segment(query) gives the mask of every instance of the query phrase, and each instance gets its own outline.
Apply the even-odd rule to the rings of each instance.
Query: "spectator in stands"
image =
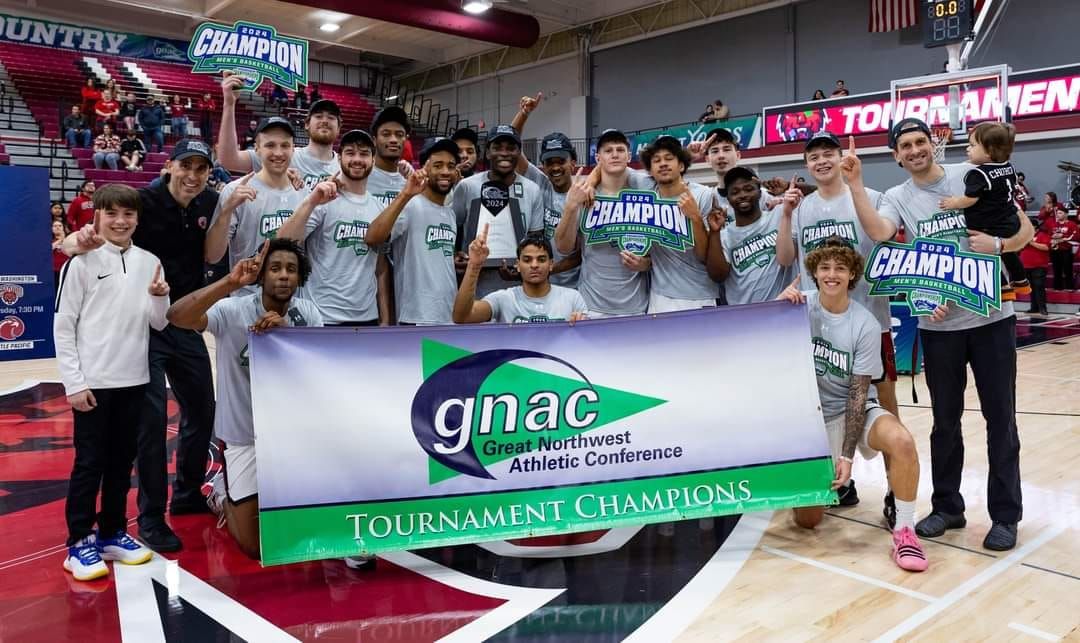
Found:
[[[95,168],[103,170],[106,163],[110,170],[117,170],[120,150],[120,138],[114,134],[111,126],[107,123],[103,125],[102,132],[95,140],[93,159]]]
[[[79,193],[69,205],[67,213],[67,224],[70,230],[77,231],[81,230],[87,224],[93,221],[94,217],[94,208],[92,198],[96,188],[94,181],[88,180],[84,180],[79,189]]]
[[[50,216],[52,221],[60,220],[63,221],[66,227],[66,221],[64,221],[64,211],[63,204],[59,201],[52,201],[50,207]]]
[[[814,93],[812,100],[823,100],[827,98],[827,97],[822,89],[817,89]]]
[[[1046,291],[1046,283],[1047,267],[1050,263],[1049,245],[1051,241],[1051,234],[1045,230],[1039,230],[1025,248],[1020,252],[1020,258],[1025,268],[1026,275],[1030,283],[1032,290],[1028,313],[1044,316],[1048,315]]]
[[[139,111],[137,117],[139,125],[143,130],[145,148],[148,153],[152,151],[152,143],[157,142],[157,152],[161,152],[164,144],[164,137],[161,129],[165,118],[164,108],[158,103],[157,97],[151,96],[146,104]]]
[[[850,93],[848,89],[846,88],[844,80],[837,80],[836,84],[831,96],[835,97],[840,96],[848,96]]]
[[[134,94],[129,91],[120,106],[120,117],[123,122],[125,131],[135,131],[138,111],[138,105]]]
[[[104,89],[101,94],[101,99],[95,104],[96,124],[97,129],[100,129],[103,125],[107,124],[114,128],[116,127],[116,121],[120,112],[120,105],[109,89]]]
[[[255,144],[256,132],[258,121],[253,119],[249,123],[249,129],[244,133],[239,146],[241,150],[253,149]]]
[[[82,113],[89,119],[93,118],[96,104],[101,98],[101,93],[97,88],[94,79],[90,77],[81,89],[82,106],[81,107]]]
[[[297,89],[294,95],[294,104],[297,108],[306,110],[308,107],[308,97],[305,86],[301,85]]]
[[[63,125],[64,132],[67,144],[70,148],[83,147],[90,147],[92,140],[92,135],[85,118],[79,105],[73,105],[70,114],[64,118]]]
[[[1026,178],[1024,172],[1016,172],[1017,184],[1014,189],[1014,199],[1021,210],[1026,212],[1028,205],[1033,202],[1033,198],[1025,183]]]
[[[197,106],[200,114],[200,133],[201,137],[208,145],[213,146],[212,116],[217,110],[216,102],[213,98],[210,93],[204,93]]]
[[[706,105],[705,111],[699,116],[699,121],[703,123],[712,123],[717,120],[715,116],[714,109],[713,105],[710,103]]]
[[[120,143],[120,158],[124,164],[126,170],[131,171],[142,171],[142,164],[146,151],[143,142],[137,138],[136,133],[134,129],[127,130],[125,139]]]
[[[718,99],[713,102],[713,112],[717,121],[722,121],[728,119],[730,115],[730,109],[720,100]]]
[[[1044,196],[1043,204],[1039,211],[1038,218],[1038,223],[1040,227],[1051,227],[1055,218],[1059,205],[1057,194],[1054,192],[1047,192]]]
[[[311,103],[315,103],[322,98],[318,88],[318,83],[311,83],[310,88],[309,99]]]
[[[54,273],[54,288],[58,288],[60,282],[59,273],[64,264],[68,258],[67,254],[63,250],[63,243],[69,231],[62,217],[60,218],[54,218],[52,222],[52,261]]]
[[[281,86],[274,85],[271,94],[271,102],[279,108],[279,110],[285,108],[288,103],[288,96],[285,90]]]
[[[184,103],[179,95],[174,95],[168,109],[169,109],[171,129],[171,134],[178,139],[182,138],[186,138],[188,120],[186,116]]]
[[[1068,220],[1066,209],[1062,206],[1056,210],[1055,217],[1051,230],[1050,255],[1054,273],[1054,288],[1061,290],[1075,290],[1073,271],[1073,251],[1072,242],[1078,239],[1078,228],[1076,224]]]
[[[114,78],[110,78],[106,81],[104,89],[110,91],[113,97],[118,99],[122,94],[118,87],[116,82]]]

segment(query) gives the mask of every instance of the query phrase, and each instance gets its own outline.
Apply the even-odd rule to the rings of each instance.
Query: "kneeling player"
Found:
[[[298,288],[304,284],[311,268],[301,248],[292,239],[274,239],[264,243],[258,256],[238,261],[226,277],[184,297],[169,308],[168,319],[174,326],[200,331],[209,330],[216,339],[217,403],[214,424],[215,435],[226,444],[224,489],[218,476],[208,502],[217,514],[225,519],[229,531],[245,554],[254,559],[259,559],[258,502],[248,343],[249,330],[258,333],[283,326],[323,326],[322,317],[312,301],[293,297]],[[233,292],[257,283],[261,286],[251,295],[229,297]]]
[[[868,460],[884,453],[891,494],[886,497],[885,515],[893,530],[893,559],[900,568],[910,571],[923,571],[929,565],[913,527],[919,474],[918,456],[912,436],[897,418],[879,406],[871,379],[881,373],[880,326],[872,314],[848,296],[863,272],[863,259],[847,242],[838,238],[831,238],[807,255],[805,265],[818,290],[805,296],[792,285],[779,297],[795,303],[808,303],[819,395],[836,469],[833,489],[843,486],[851,476],[852,459],[856,449]],[[795,509],[795,523],[806,528],[813,528],[821,521],[825,507]]]

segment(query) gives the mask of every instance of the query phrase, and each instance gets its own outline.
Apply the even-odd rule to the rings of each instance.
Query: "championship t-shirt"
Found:
[[[367,193],[375,198],[381,209],[387,208],[403,189],[406,184],[406,179],[396,170],[392,172],[385,171],[377,167],[373,167],[366,184]]]
[[[819,300],[819,293],[815,291],[807,294],[807,305],[810,319],[813,359],[823,416],[826,422],[844,415],[853,376],[860,375],[869,376],[873,379],[880,377],[883,371],[881,356],[881,332],[876,320],[866,309],[853,300],[849,300],[848,310],[840,314],[834,314],[824,309]],[[876,399],[876,389],[871,383],[868,399]]]
[[[587,306],[579,292],[571,288],[552,285],[548,294],[543,297],[535,298],[526,295],[522,286],[498,290],[482,298],[492,307],[492,321],[500,323],[535,323],[568,320],[573,312],[588,313]]]
[[[782,210],[777,208],[770,212],[762,212],[759,218],[749,225],[739,226],[729,222],[720,233],[723,250],[731,269],[724,283],[726,298],[729,305],[757,303],[774,300],[792,279],[792,271],[781,265],[777,259],[778,228]]]
[[[364,241],[368,226],[381,213],[381,207],[370,194],[358,195],[341,190],[335,200],[314,209],[307,222],[305,246],[312,268],[306,287],[306,296],[314,300],[327,324],[370,321],[378,318],[376,271],[378,249],[370,248]]]
[[[708,276],[704,262],[698,259],[692,245],[680,252],[654,243],[648,254],[652,260],[650,288],[669,298],[691,300],[715,300],[719,295],[719,284]],[[714,190],[691,181],[688,186],[697,203],[701,216],[706,217],[713,206]],[[654,182],[648,189],[656,191],[657,186]],[[691,223],[686,221],[687,229],[692,230]]]
[[[250,327],[266,313],[263,307],[261,290],[257,290],[244,296],[227,298],[217,301],[207,312],[207,330],[214,335],[216,348],[216,408],[214,420],[214,434],[228,445],[252,445],[255,438],[253,423],[248,343]],[[318,327],[323,325],[321,314],[311,301],[294,298],[290,301],[285,318],[288,326],[305,326]]]
[[[414,197],[407,203],[393,226],[391,240],[394,263],[394,279],[398,321],[413,324],[452,324],[452,307],[458,289],[454,261],[457,233],[457,225],[453,210],[448,206],[436,204],[421,194]]]
[[[340,170],[340,163],[338,155],[335,151],[330,160],[324,161],[318,159],[311,155],[307,146],[294,148],[290,166],[298,171],[303,178],[305,190],[309,191],[318,183],[331,177]],[[257,172],[262,169],[262,164],[254,150],[246,150],[251,160],[253,171]]]

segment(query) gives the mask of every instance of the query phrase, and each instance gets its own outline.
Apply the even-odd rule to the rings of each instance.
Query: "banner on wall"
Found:
[[[54,278],[52,269],[50,220],[44,215],[49,209],[49,178],[47,168],[0,166],[0,227],[0,238],[4,239],[4,251],[0,253],[0,361],[48,358],[54,356],[52,325],[53,312]]]
[[[762,120],[760,115],[755,114],[714,123],[691,123],[641,131],[627,136],[630,142],[631,154],[632,159],[637,158],[643,148],[660,136],[667,135],[677,138],[684,147],[692,142],[705,142],[708,132],[719,127],[727,128],[732,132],[741,149],[752,149],[764,146],[761,126]],[[596,145],[594,140],[590,143],[589,156],[589,165],[596,164]]]
[[[0,14],[0,40],[84,52],[88,54],[105,54],[117,56],[183,63],[187,61],[186,53],[187,43],[183,41],[113,31],[46,20]]]
[[[899,115],[893,116],[889,92],[866,94],[844,98],[800,103],[765,108],[763,125],[765,145],[808,139],[819,131],[828,131],[838,136],[869,134],[887,131],[890,123],[905,117],[930,118],[930,126],[942,124],[936,120],[948,104],[947,90],[943,87],[942,93],[916,97],[901,103]],[[1080,64],[1070,66],[1016,73],[1009,76],[1008,103],[1014,119],[1069,113],[1080,110]],[[982,87],[961,92],[961,102],[969,124],[1000,117],[1001,101],[997,88]]]
[[[821,416],[805,308],[782,302],[645,317],[560,324],[382,329],[376,332],[334,329],[287,329],[252,337],[250,351],[259,486],[261,554],[265,564],[573,532],[834,502],[832,462]]]

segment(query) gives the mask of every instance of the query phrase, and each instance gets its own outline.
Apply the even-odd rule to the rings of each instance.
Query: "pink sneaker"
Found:
[[[914,572],[922,572],[928,568],[928,563],[920,542],[914,531],[909,527],[904,527],[893,532],[894,547],[892,555],[895,563],[902,569]]]

